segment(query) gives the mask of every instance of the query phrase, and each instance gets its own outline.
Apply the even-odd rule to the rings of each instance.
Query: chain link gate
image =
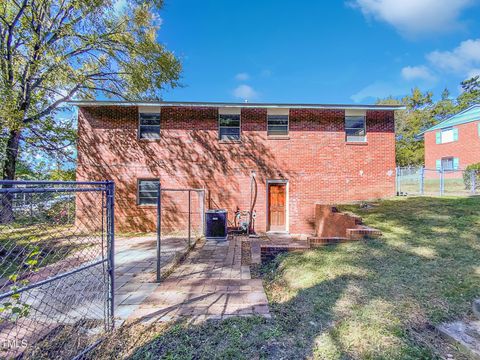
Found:
[[[13,357],[21,355],[27,358],[74,358],[88,351],[101,341],[106,332],[113,328],[114,294],[114,183],[110,181],[92,182],[0,181],[0,357]]]
[[[157,187],[157,198],[156,255],[156,281],[159,282],[170,273],[178,262],[188,253],[195,244],[197,240],[203,236],[205,231],[205,190],[192,188],[165,188],[158,184]]]

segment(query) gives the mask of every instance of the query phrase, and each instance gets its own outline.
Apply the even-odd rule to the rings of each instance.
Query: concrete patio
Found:
[[[251,279],[249,266],[241,266],[241,240],[232,236],[226,242],[200,241],[185,260],[176,267],[171,275],[159,284],[155,283],[155,243],[152,239],[138,238],[123,240],[117,245],[116,266],[116,317],[121,321],[168,321],[183,317],[189,317],[196,321],[200,321],[211,318],[219,319],[234,316],[260,315],[269,317],[268,302],[260,279]],[[162,259],[169,260],[168,249],[177,253],[184,242],[171,239],[170,242],[164,241]]]

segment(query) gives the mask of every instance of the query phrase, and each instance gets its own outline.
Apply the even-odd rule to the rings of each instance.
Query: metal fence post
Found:
[[[115,265],[114,258],[115,254],[114,249],[114,203],[115,183],[112,181],[107,181],[106,184],[107,220],[107,239],[108,263],[110,282],[109,297],[110,295],[110,316],[112,320],[111,327],[114,328],[114,320],[113,322],[114,314],[115,290]]]
[[[475,194],[476,190],[476,174],[475,170],[471,170],[470,173],[470,180],[471,190],[470,188],[471,194]]]
[[[444,194],[444,170],[442,169],[440,169],[440,196],[443,196]]]
[[[421,167],[420,174],[420,194],[423,195],[424,195],[424,188],[425,172],[425,168],[423,167]]]
[[[397,196],[400,195],[400,176],[401,176],[400,172],[400,168],[398,167],[397,166],[395,170],[396,176],[396,190]]]
[[[161,210],[162,212],[161,203],[161,193],[162,191],[161,186],[159,181],[157,188],[157,244],[156,249],[157,255],[156,253],[157,258],[156,269],[156,280],[158,284],[161,280]]]
[[[190,249],[191,245],[191,190],[188,190],[188,246]]]
[[[201,195],[201,216],[202,232],[202,236],[206,235],[205,234],[205,190],[202,190]]]

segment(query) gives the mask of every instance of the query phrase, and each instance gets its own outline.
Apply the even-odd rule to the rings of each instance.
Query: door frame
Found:
[[[285,184],[285,194],[286,198],[285,207],[285,231],[274,231],[276,232],[285,233],[289,233],[289,181],[285,179],[270,179],[266,181],[266,218],[267,222],[266,223],[266,231],[270,233],[270,213],[269,204],[270,188],[270,184]]]

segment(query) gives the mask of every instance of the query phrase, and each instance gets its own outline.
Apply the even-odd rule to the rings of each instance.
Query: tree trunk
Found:
[[[16,164],[18,155],[20,138],[20,130],[12,130],[10,131],[5,154],[6,156],[5,162],[3,167],[2,178],[4,180],[15,180]],[[13,197],[13,193],[0,193],[0,224],[10,223],[14,220],[12,203]],[[9,185],[4,185],[3,188],[7,188],[12,187]]]

